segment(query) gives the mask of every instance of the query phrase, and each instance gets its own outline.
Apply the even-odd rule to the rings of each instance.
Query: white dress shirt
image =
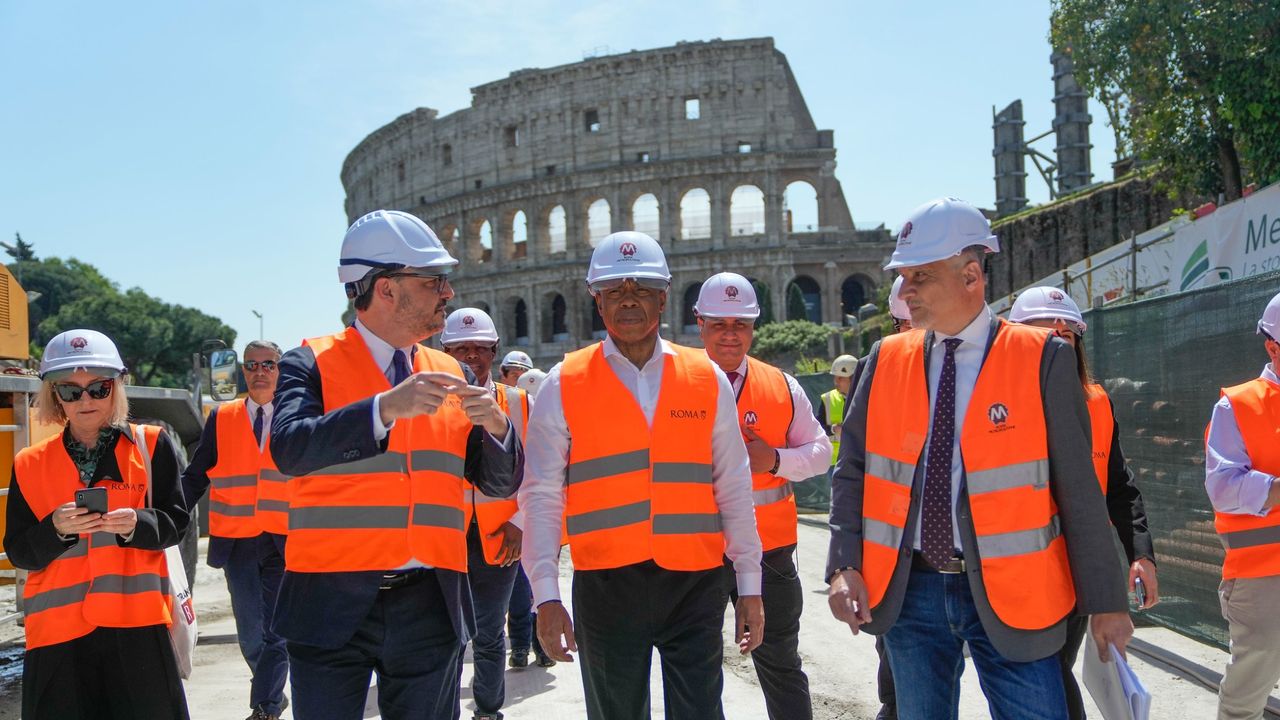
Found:
[[[249,417],[251,428],[254,422],[256,414],[259,407],[263,408],[263,429],[262,436],[259,442],[259,449],[261,453],[266,447],[269,441],[270,431],[273,413],[273,401],[260,406],[250,397],[246,397],[246,406],[249,413]]]
[[[1271,510],[1265,504],[1276,477],[1254,469],[1228,397],[1224,394],[1214,406],[1208,431],[1206,445],[1205,486],[1214,511],[1236,514],[1265,515]],[[1266,364],[1260,377],[1273,384],[1280,385],[1280,380],[1271,364]]]
[[[832,447],[825,431],[817,421],[808,398],[793,376],[784,372],[792,404],[793,418],[786,437],[786,447],[776,448],[779,458],[779,466],[775,475],[793,482],[802,481],[818,475],[825,475],[831,463]],[[748,363],[745,356],[736,371],[738,376],[732,384],[735,399],[739,397],[746,382]]]
[[[560,598],[558,559],[565,503],[565,482],[571,438],[565,415],[559,380],[561,364],[555,365],[544,379],[530,417],[527,433],[524,479],[517,498],[525,523],[522,562],[533,589],[535,606]],[[761,594],[761,544],[756,530],[749,463],[738,422],[734,394],[724,373],[712,363],[719,385],[716,416],[711,438],[713,491],[722,521],[727,555],[733,563],[740,597]],[[604,359],[640,407],[651,428],[662,379],[665,355],[676,352],[660,337],[651,357],[642,368],[637,368],[620,351],[610,337],[603,341]],[[603,418],[599,427],[601,432],[608,432],[608,422]]]
[[[922,478],[932,436],[932,422],[938,385],[946,352],[944,340],[955,337],[962,341],[955,351],[956,373],[956,398],[953,446],[951,462],[951,509],[954,547],[959,551],[962,547],[956,515],[956,507],[964,472],[960,443],[965,418],[990,336],[993,314],[986,304],[971,322],[955,336],[934,331],[928,370],[928,386],[930,427],[929,436],[922,454]],[[917,510],[918,517],[913,538],[913,549],[921,550],[920,532],[923,521],[923,502]]]

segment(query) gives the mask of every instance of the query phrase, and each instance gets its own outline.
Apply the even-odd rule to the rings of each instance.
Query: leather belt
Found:
[[[963,574],[966,570],[964,558],[960,556],[955,556],[950,559],[939,568],[932,565],[923,555],[920,551],[914,551],[912,557],[912,569],[930,572],[935,572],[945,574]]]
[[[405,571],[394,573],[387,573],[383,575],[382,580],[379,586],[380,591],[394,590],[412,585],[426,578],[429,571],[427,568],[416,568]]]

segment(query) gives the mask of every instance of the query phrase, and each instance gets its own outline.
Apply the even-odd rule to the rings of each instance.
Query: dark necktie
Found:
[[[731,385],[731,388],[736,385],[737,381],[741,377],[739,373],[735,371],[731,371],[726,373],[726,375]]]
[[[411,373],[406,354],[401,350],[396,350],[393,358],[391,383],[393,387],[397,386],[409,377]]]
[[[921,529],[921,551],[927,561],[936,568],[940,568],[954,556],[952,513],[952,467],[956,406],[956,372],[955,351],[962,341],[958,338],[949,338],[944,341],[946,349],[937,390],[926,462]]]
[[[259,445],[261,445],[264,419],[264,409],[262,406],[258,406],[255,415],[253,426],[253,431]]]

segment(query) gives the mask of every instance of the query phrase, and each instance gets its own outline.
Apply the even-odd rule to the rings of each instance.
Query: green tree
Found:
[[[826,355],[830,328],[804,320],[790,320],[782,323],[775,322],[764,325],[755,331],[751,354],[762,361],[777,364],[785,364],[785,361],[817,354]]]
[[[803,294],[798,284],[794,283],[790,283],[787,287],[786,294],[786,320],[791,321],[808,320],[808,310],[804,300]]]
[[[774,322],[772,303],[772,297],[768,285],[761,281],[757,280],[752,280],[751,282],[757,296],[757,301],[760,308],[760,315],[756,322],[756,327],[760,327],[766,324]]]
[[[4,247],[7,254],[16,261],[31,261],[36,260],[33,245],[24,241],[19,233],[15,232],[15,240],[13,244],[0,242],[0,246]]]
[[[1247,179],[1265,182],[1280,179],[1280,3],[1249,0],[1052,0],[1051,43],[1071,53],[1077,79],[1085,89],[1105,104],[1117,137],[1117,154],[1160,163],[1168,175],[1164,183],[1171,192],[1212,195],[1222,192],[1228,200],[1238,198]]]

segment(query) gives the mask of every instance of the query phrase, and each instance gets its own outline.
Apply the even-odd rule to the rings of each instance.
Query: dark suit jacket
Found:
[[[269,445],[280,472],[300,477],[323,467],[378,455],[386,450],[387,441],[374,441],[372,417],[373,396],[325,414],[321,382],[313,350],[305,346],[288,351],[281,359]],[[383,571],[319,573],[295,573],[286,569],[277,604],[273,630],[290,641],[334,649],[349,641],[374,604]],[[507,450],[478,426],[472,430],[467,443],[464,475],[487,496],[505,498],[515,494],[522,476],[522,450],[519,438],[510,433],[511,450]],[[466,574],[435,569],[445,603],[460,642],[466,643],[474,632],[474,614]],[[474,383],[473,374],[463,365],[467,382]]]
[[[202,430],[201,439],[187,467],[182,474],[182,487],[188,510],[195,507],[210,487],[211,481],[207,472],[217,465],[217,417],[218,407],[213,407]],[[236,539],[210,535],[207,554],[207,564],[214,568],[223,568],[231,555]]]
[[[1057,337],[1048,342],[1039,361],[1049,449],[1050,489],[1056,503],[1076,592],[1077,610],[1081,615],[1128,610],[1123,567],[1115,550],[1103,496],[1092,465],[1090,421],[1071,346]],[[867,357],[843,425],[841,451],[832,480],[831,535],[827,568],[827,579],[840,567],[862,568],[862,500],[868,401],[878,359],[879,342]],[[1058,652],[1066,638],[1066,618],[1045,630],[1029,631],[1010,628],[999,620],[987,601],[966,486],[962,486],[956,512],[968,576],[979,616],[990,639],[1002,656],[1014,661],[1033,661]],[[924,462],[918,463],[911,494],[911,504],[900,558],[883,600],[872,611],[873,621],[864,628],[874,634],[884,633],[897,621],[910,572],[910,558],[922,494]],[[925,334],[926,374],[933,334]],[[987,352],[999,331],[999,322],[993,322]]]

